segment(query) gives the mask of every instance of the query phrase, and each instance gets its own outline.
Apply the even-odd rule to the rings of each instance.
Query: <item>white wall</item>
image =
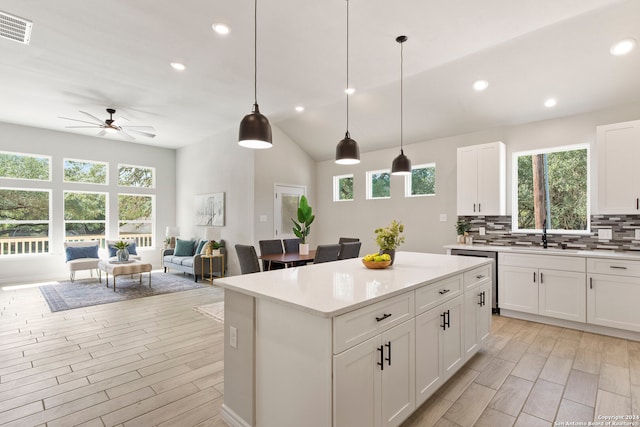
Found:
[[[0,150],[23,153],[48,155],[52,157],[52,182],[29,182],[30,188],[44,188],[53,190],[51,226],[51,245],[49,254],[37,255],[0,256],[0,284],[8,284],[67,278],[68,274],[64,255],[63,190],[89,190],[96,191],[96,186],[87,186],[80,184],[63,183],[63,158],[69,158],[109,162],[109,184],[97,190],[114,194],[127,191],[117,185],[117,163],[152,167],[156,167],[156,219],[155,223],[157,248],[142,249],[138,250],[144,260],[153,263],[157,269],[160,265],[160,253],[165,227],[175,223],[175,150],[155,147],[123,141],[92,137],[4,123],[0,123]],[[107,237],[113,239],[117,238],[117,198],[111,197],[108,209],[111,213],[107,227]],[[19,184],[24,186],[25,182],[0,178],[0,187],[14,187]],[[77,277],[87,277],[89,272],[78,272]]]
[[[516,126],[499,128],[424,142],[405,146],[405,153],[411,160],[413,165],[436,162],[436,196],[404,198],[404,178],[392,177],[391,198],[387,200],[365,200],[365,171],[391,167],[391,162],[399,153],[399,149],[383,150],[361,154],[361,164],[353,166],[338,166],[331,160],[318,163],[317,188],[317,220],[316,232],[321,238],[321,243],[336,241],[339,236],[359,237],[363,242],[361,254],[378,251],[373,238],[375,228],[388,225],[393,218],[405,223],[406,242],[398,249],[403,250],[444,253],[443,245],[454,243],[456,236],[454,225],[456,221],[456,151],[458,147],[503,140],[507,149],[507,214],[511,214],[511,156],[513,152],[553,146],[587,143],[591,144],[591,170],[592,208],[596,202],[596,157],[595,142],[596,126],[606,124],[640,119],[640,103],[609,110]],[[332,176],[354,172],[354,202],[332,202]],[[447,215],[447,221],[440,222],[440,214]]]

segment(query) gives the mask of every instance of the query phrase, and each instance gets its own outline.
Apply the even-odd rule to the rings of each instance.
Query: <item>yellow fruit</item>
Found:
[[[380,262],[385,261],[384,257],[380,255],[379,255],[374,258],[375,262]]]
[[[390,255],[388,254],[382,254],[382,257],[384,261],[390,261],[391,259]]]

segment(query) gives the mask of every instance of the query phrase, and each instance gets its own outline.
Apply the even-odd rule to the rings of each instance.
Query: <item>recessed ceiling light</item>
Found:
[[[629,38],[620,41],[614,44],[610,49],[610,53],[615,56],[620,56],[628,54],[629,52],[633,50],[636,44],[636,39]]]
[[[348,95],[353,95],[351,94],[355,93],[355,88],[350,87],[350,88],[345,89],[345,93]]]
[[[548,108],[554,107],[557,103],[557,100],[553,98],[549,98],[544,102],[544,106]]]
[[[304,107],[302,106],[296,106],[295,109],[295,111],[299,112],[303,112],[304,111]]]
[[[212,29],[217,33],[221,35],[226,35],[230,32],[230,28],[227,25],[219,23],[216,23],[212,24]]]
[[[184,71],[186,68],[187,67],[183,64],[178,62],[171,62],[170,64],[173,69],[179,71]]]
[[[482,91],[488,88],[489,84],[488,81],[484,80],[478,80],[473,83],[473,88],[477,91]]]

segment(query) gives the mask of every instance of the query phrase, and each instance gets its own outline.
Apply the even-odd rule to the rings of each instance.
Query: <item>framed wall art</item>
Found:
[[[225,226],[225,192],[220,192],[218,193],[214,193],[195,196],[195,224],[199,226]]]

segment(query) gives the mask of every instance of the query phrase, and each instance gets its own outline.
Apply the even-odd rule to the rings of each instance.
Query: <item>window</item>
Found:
[[[50,207],[51,195],[50,190],[35,190],[0,188],[0,255],[40,253],[47,253],[49,248]]]
[[[384,170],[372,171],[367,171],[366,176],[367,178],[366,199],[385,199],[390,198],[390,179],[391,177],[389,168]]]
[[[413,166],[411,175],[407,175],[405,179],[405,196],[407,197],[431,195],[435,195],[436,175],[436,167],[435,163],[431,163]]]
[[[104,248],[107,211],[106,212],[107,193],[81,192],[64,191],[64,207],[65,241],[99,241]]]
[[[47,156],[40,156],[6,152],[0,152],[0,178],[7,178],[33,180],[48,181],[51,179],[51,158]]]
[[[123,194],[118,194],[118,219],[119,229],[118,231],[119,239],[134,239],[139,247],[149,246],[153,245],[154,196]]]
[[[149,188],[155,188],[154,172],[154,168],[138,166],[124,165],[118,165],[118,186]]]
[[[545,219],[548,231],[569,232],[589,232],[589,156],[587,144],[567,147],[558,147],[553,149],[514,153],[514,182],[513,231],[532,232],[541,230]]]
[[[341,175],[333,177],[334,181],[334,186],[333,197],[334,201],[348,201],[354,199],[353,190],[353,174],[349,174],[347,175]]]
[[[64,181],[67,182],[89,183],[96,184],[107,184],[107,163],[101,162],[66,159],[64,161]]]

